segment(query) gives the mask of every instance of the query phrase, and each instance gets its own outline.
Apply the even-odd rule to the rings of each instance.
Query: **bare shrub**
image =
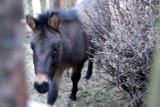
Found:
[[[154,49],[154,41],[156,38],[156,15],[158,12],[158,1],[154,0],[111,0],[109,1],[105,0],[101,0],[99,3],[97,0],[97,7],[94,7],[98,17],[94,17],[91,12],[85,11],[90,19],[91,23],[84,26],[84,32],[93,37],[92,42],[95,46],[96,50],[96,54],[93,60],[105,73],[105,75],[109,75],[107,77],[105,76],[102,76],[108,81],[110,89],[116,88],[118,89],[122,89],[125,94],[125,102],[123,106],[128,107],[132,106],[141,107],[145,106],[145,97],[147,92],[148,84],[148,78],[152,56]],[[124,96],[120,96],[122,97],[118,99],[124,98]],[[91,29],[89,31],[85,29]]]

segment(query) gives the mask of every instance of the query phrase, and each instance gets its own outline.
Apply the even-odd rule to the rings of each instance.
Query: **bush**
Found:
[[[95,46],[96,52],[95,56],[92,60],[105,72],[105,75],[108,75],[106,79],[110,87],[119,89],[119,88],[123,89],[124,95],[117,99],[124,98],[126,103],[123,105],[126,107],[131,106],[142,107],[146,105],[144,103],[147,92],[148,86],[148,77],[150,69],[150,66],[152,58],[152,54],[154,50],[154,41],[156,38],[156,21],[157,17],[156,16],[158,12],[158,1],[150,0],[150,2],[147,0],[110,0],[109,2],[106,0],[100,0],[95,8],[98,17],[93,17],[92,13],[87,10],[85,11],[90,19],[91,24],[87,24],[83,27],[91,30],[84,30],[85,33],[92,36],[92,42]],[[123,96],[126,94],[128,95]]]

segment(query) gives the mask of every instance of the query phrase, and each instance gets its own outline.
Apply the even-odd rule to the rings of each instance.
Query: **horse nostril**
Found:
[[[39,87],[38,83],[36,81],[34,84],[34,88],[37,90]]]
[[[48,91],[49,87],[49,86],[48,82],[43,82],[42,84],[38,84],[36,81],[34,84],[34,88],[40,93],[46,93]]]

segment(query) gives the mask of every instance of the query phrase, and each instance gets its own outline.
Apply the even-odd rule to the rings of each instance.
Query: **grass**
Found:
[[[71,78],[64,74],[62,78],[60,86],[59,95],[55,105],[57,105],[57,107],[123,107],[123,103],[125,102],[120,101],[113,103],[110,102],[111,100],[116,99],[115,96],[116,90],[112,90],[108,91],[104,87],[108,86],[106,80],[101,77],[100,74],[100,70],[96,69],[96,65],[94,68],[93,74],[90,80],[87,81],[82,78],[81,79],[79,83],[79,89],[77,95],[77,101],[70,101],[68,97],[71,91],[72,85],[72,84],[70,79]],[[27,36],[22,40],[24,40],[24,44],[26,51],[26,61],[25,59],[26,67],[26,78],[25,78],[28,90],[27,91],[29,98],[30,99],[38,102],[45,103],[46,103],[46,98],[47,100],[46,94],[43,95],[36,92],[33,87],[34,78],[35,78],[33,66],[32,56],[32,52],[30,48],[29,42],[30,38],[29,34],[27,34]],[[87,70],[87,64],[85,64],[85,65],[82,72],[82,76],[83,78],[86,72],[83,72]]]

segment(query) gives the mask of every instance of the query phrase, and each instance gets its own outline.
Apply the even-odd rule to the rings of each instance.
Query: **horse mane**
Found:
[[[76,11],[74,10],[67,10],[69,11],[63,10],[55,10],[57,11],[52,11],[42,12],[41,15],[40,13],[36,19],[38,25],[41,26],[45,26],[49,24],[47,23],[49,18],[53,15],[57,15],[60,19],[60,21],[70,22],[71,21],[78,21],[78,16],[77,18]]]

